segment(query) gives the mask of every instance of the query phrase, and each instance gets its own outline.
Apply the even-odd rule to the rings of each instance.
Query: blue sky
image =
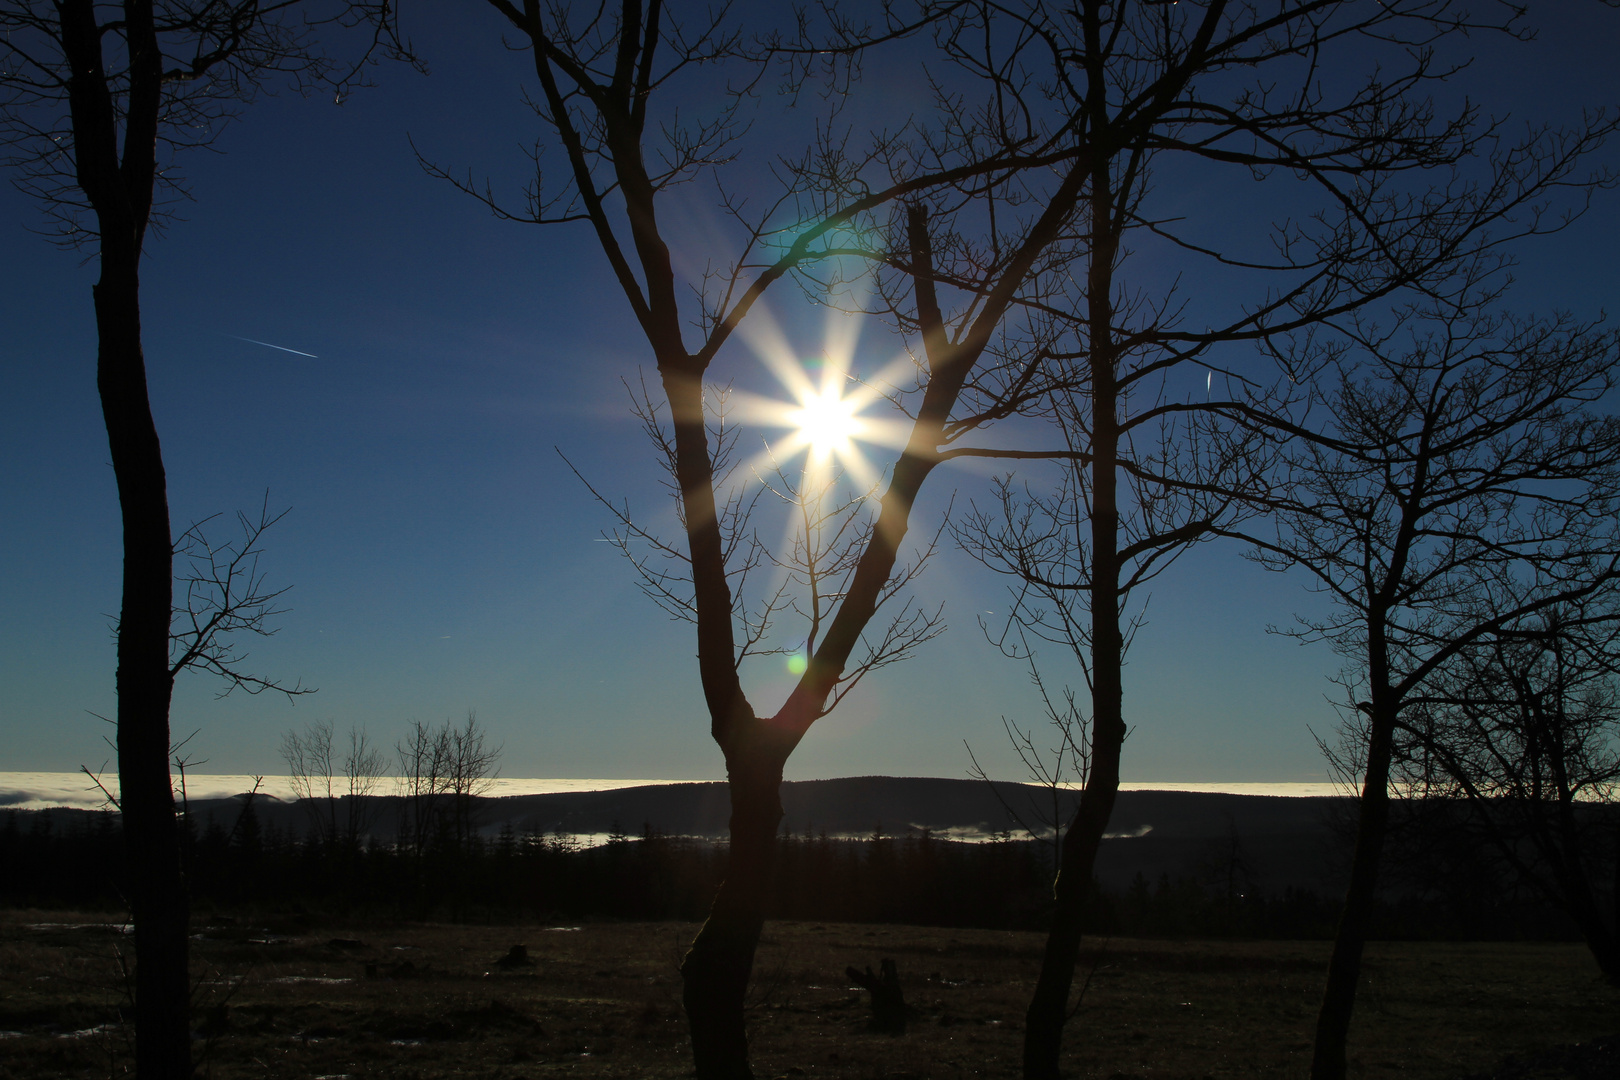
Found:
[[[506,776],[719,778],[721,759],[707,735],[688,626],[670,622],[642,596],[600,532],[612,522],[557,457],[559,448],[595,484],[660,514],[656,472],[618,384],[648,358],[590,236],[581,228],[539,229],[506,223],[417,168],[406,135],[439,162],[511,180],[533,120],[517,95],[522,65],[497,45],[498,26],[477,5],[462,19],[431,11],[411,28],[433,74],[390,70],[342,107],[286,93],[259,101],[210,153],[186,161],[196,199],[150,251],[144,275],[146,349],[176,524],[269,501],[292,512],[266,539],[269,580],[293,586],[275,638],[248,643],[254,669],[321,688],[294,706],[278,696],[214,698],[218,686],[200,674],[181,677],[172,725],[210,772],[280,772],[280,733],[321,717],[391,742],[411,717],[435,722],[474,709],[504,750]],[[0,770],[70,770],[109,758],[98,714],[114,713],[111,613],[117,608],[119,561],[116,500],[94,388],[93,267],[34,236],[35,209],[9,187],[0,192]],[[1264,632],[1314,603],[1300,582],[1261,573],[1230,548],[1204,547],[1159,579],[1127,673],[1127,780],[1313,781],[1325,773],[1309,729],[1331,728],[1334,656]],[[1016,777],[998,719],[1038,720],[1024,671],[985,644],[975,618],[1006,608],[1002,584],[948,549],[917,586],[922,602],[943,603],[950,630],[909,662],[880,671],[812,732],[789,765],[790,779],[867,774],[962,775],[967,739],[995,773]],[[1580,105],[1620,102],[1620,13],[1594,3],[1564,7],[1532,46],[1480,42],[1480,61],[1454,88],[1523,118],[1569,119]],[[1524,250],[1516,304],[1596,314],[1615,294],[1616,199],[1605,197],[1577,229]],[[804,356],[818,351],[823,318],[786,287],[775,294],[772,313]],[[962,471],[931,480],[921,519],[937,521],[949,497],[983,494],[983,474]],[[876,369],[895,353],[895,341],[875,325],[861,337],[860,362]],[[740,342],[721,361],[746,386],[772,386]],[[752,683],[756,706],[775,708],[787,675],[760,670]],[[315,359],[237,340],[270,341]]]

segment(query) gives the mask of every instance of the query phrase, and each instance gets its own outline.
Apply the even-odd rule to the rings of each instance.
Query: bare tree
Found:
[[[766,59],[785,58],[796,78],[823,58],[847,59],[875,41],[901,37],[913,27],[896,21],[869,32],[829,8],[825,42],[808,42],[803,29],[757,46],[727,24],[725,12],[679,20],[660,3],[631,0],[602,11],[491,1],[528,51],[538,86],[536,109],[549,133],[540,150],[561,151],[563,184],[531,188],[526,208],[512,211],[471,181],[457,184],[507,217],[542,224],[581,221],[593,230],[657,363],[657,400],[643,409],[678,494],[683,542],[659,548],[674,569],[645,561],[641,575],[662,605],[696,624],[699,669],[713,737],[725,757],[732,807],[728,870],[709,917],[683,962],[683,992],[700,1077],[749,1077],[743,1007],[774,857],[784,762],[804,735],[864,674],[904,656],[937,630],[937,615],[899,604],[870,638],[867,629],[925,556],[902,560],[914,503],[926,479],[944,462],[979,451],[949,444],[1005,410],[1004,405],[986,404],[975,422],[953,422],[959,404],[981,396],[973,375],[990,358],[994,331],[1046,267],[1043,258],[1076,210],[1087,173],[1073,155],[1053,154],[1036,132],[983,146],[959,139],[932,149],[890,137],[853,156],[830,130],[805,155],[779,163],[783,186],[760,204],[723,188],[718,198],[740,239],[714,270],[685,281],[679,267],[703,261],[694,251],[677,258],[659,215],[660,198],[673,184],[714,174],[737,155],[748,91],[764,76]],[[800,520],[796,540],[774,559],[795,583],[793,600],[767,586],[761,605],[740,602],[741,579],[764,558],[745,526],[752,498],[729,487],[712,370],[723,348],[772,284],[793,275],[822,296],[835,289],[849,262],[890,266],[885,298],[904,311],[914,345],[914,380],[893,394],[905,420],[880,498],[844,499],[816,478],[780,477],[783,503]],[[949,182],[1002,175],[1035,164],[1051,169],[1053,178],[1004,219],[997,250],[972,281],[955,284],[935,263],[934,224],[959,198],[953,189],[933,208],[921,196]],[[774,713],[760,714],[744,690],[738,664],[762,646],[772,616],[797,610],[810,624],[799,682]],[[734,63],[742,90],[723,108],[689,124],[677,110],[682,79],[707,66]],[[965,297],[949,312],[941,307],[941,281]],[[683,285],[693,286],[697,299],[683,305]]]
[[[383,750],[371,742],[365,728],[351,725],[348,730],[347,744],[341,765],[345,789],[344,827],[347,844],[352,853],[357,853],[377,819],[376,796],[387,773],[387,763]]]
[[[421,720],[412,720],[405,737],[395,746],[399,764],[399,790],[401,797],[400,841],[417,862],[419,873],[422,860],[432,840],[448,785],[450,747],[448,724],[436,730]]]
[[[141,337],[139,270],[149,228],[162,217],[162,197],[180,181],[173,159],[182,150],[205,145],[267,79],[284,79],[298,86],[342,85],[353,72],[339,69],[314,48],[312,36],[321,26],[369,24],[375,45],[392,44],[392,18],[386,3],[261,3],[245,0],[198,4],[179,0],[56,0],[7,0],[0,4],[0,140],[19,187],[37,196],[64,243],[93,247],[101,272],[94,294],[98,343],[97,382],[122,512],[124,552],[123,593],[118,627],[117,732],[121,798],[135,932],[137,1072],[142,1078],[189,1078],[191,1055],[188,1023],[187,908],[168,762],[168,716],[173,674],[169,653],[174,577],[166,475],[148,393]],[[210,667],[206,651],[191,660]]]
[[[1061,912],[1026,1026],[1026,1071],[1053,1076],[1078,944],[1077,901],[1113,804],[1124,732],[1118,676],[1126,640],[1118,620],[1125,582],[1148,580],[1182,546],[1229,525],[1245,504],[1234,489],[1264,471],[1252,451],[1271,437],[1169,394],[1164,381],[1173,369],[1200,364],[1253,405],[1226,351],[1333,318],[1444,270],[1476,244],[1546,228],[1531,200],[1564,180],[1602,130],[1500,150],[1471,186],[1467,170],[1498,136],[1471,111],[1440,119],[1422,93],[1453,72],[1433,50],[1448,35],[1493,25],[1441,0],[1297,2],[1271,9],[1242,3],[1027,5],[924,4],[871,30],[831,10],[820,42],[805,27],[756,49],[720,14],[681,19],[658,2],[585,10],[491,0],[530,55],[546,137],[536,148],[537,165],[558,154],[563,182],[539,168],[523,209],[511,209],[469,180],[457,185],[515,221],[589,224],[655,358],[667,425],[656,434],[680,499],[685,542],[662,550],[685,567],[671,575],[645,562],[665,601],[694,619],[711,732],[726,757],[733,807],[730,873],[684,966],[685,998],[700,1076],[747,1076],[742,1007],[778,821],[781,764],[862,660],[855,647],[889,591],[917,493],[937,466],[964,456],[1067,464],[1089,543],[1083,576],[1048,580],[1085,600],[1092,685],[1091,771],[1072,833],[1071,885],[1058,884]],[[888,389],[908,427],[882,496],[863,520],[847,583],[829,591],[825,628],[793,693],[773,715],[761,716],[743,691],[737,661],[758,643],[759,607],[739,606],[738,567],[751,565],[742,509],[722,484],[711,384],[721,351],[773,282],[792,275],[823,301],[890,316],[913,346],[915,381]],[[910,118],[858,147],[828,119],[804,154],[778,163],[781,187],[761,201],[722,186],[717,197],[736,242],[713,262],[675,246],[659,214],[663,193],[678,182],[714,178],[739,155],[748,93],[764,76],[763,56],[786,58],[799,76],[827,57],[849,78],[874,42],[900,39],[922,26],[945,64],[928,67],[938,122]],[[1150,165],[1167,156],[1248,176],[1293,178],[1309,209],[1225,247],[1148,208]],[[1175,292],[1146,301],[1119,276],[1132,234],[1199,269],[1253,284],[1249,297],[1199,325]],[[1028,414],[1059,419],[1067,444],[1043,451],[973,444],[996,423]],[[741,92],[694,124],[677,111],[683,78],[729,63]],[[1131,501],[1150,504],[1168,490],[1137,538],[1120,521]],[[1315,74],[1326,61],[1336,64],[1331,93]],[[1511,28],[1514,10],[1503,4],[1497,26]]]
[[[375,818],[372,800],[386,772],[386,761],[380,749],[372,745],[364,728],[348,727],[345,749],[340,746],[331,720],[313,721],[301,732],[293,728],[282,735],[281,754],[287,764],[293,793],[326,844],[335,847],[341,843],[353,853],[362,842]]]
[[[1398,789],[1412,797],[1465,807],[1461,831],[1471,845],[1494,852],[1520,882],[1570,914],[1607,980],[1620,983],[1620,824],[1614,813],[1620,779],[1620,652],[1620,617],[1609,594],[1594,602],[1550,610],[1501,629],[1453,658],[1422,696],[1400,715],[1392,749]]]
[[[1043,641],[1076,662],[1088,696],[1087,778],[1063,839],[1052,926],[1025,1027],[1025,1076],[1055,1078],[1079,949],[1081,901],[1116,798],[1126,726],[1121,672],[1147,585],[1190,545],[1236,530],[1267,497],[1283,428],[1250,421],[1292,411],[1308,369],[1256,375],[1269,343],[1426,289],[1487,249],[1567,222],[1546,209],[1546,196],[1584,182],[1579,162],[1615,125],[1602,117],[1585,129],[1512,141],[1466,106],[1445,117],[1426,96],[1438,81],[1455,76],[1468,58],[1445,50],[1469,30],[1518,31],[1514,8],[1495,4],[1474,15],[1448,2],[1306,2],[1265,5],[1213,1],[1181,4],[963,5],[942,20],[936,40],[957,71],[994,87],[993,105],[966,110],[929,145],[955,137],[986,146],[1016,127],[1048,133],[1047,149],[1081,163],[1078,211],[1043,256],[1049,268],[996,339],[997,361],[978,374],[979,412],[952,429],[954,435],[1012,413],[1046,420],[1052,435],[1024,435],[1020,449],[984,454],[1023,462],[955,530],[967,552],[1014,580],[1010,627],[995,638],[1022,661]],[[1030,170],[961,187],[956,227],[936,275],[979,296],[980,267],[1000,249],[995,215],[1027,198]],[[1208,220],[1182,216],[1188,187],[1231,183],[1232,175],[1266,185],[1256,207],[1238,196]],[[946,102],[957,84],[939,81]]]
[[[467,851],[479,826],[478,801],[488,793],[498,774],[498,761],[503,748],[489,746],[485,733],[478,725],[475,712],[469,709],[465,722],[457,727],[445,724],[448,748],[446,786],[450,801],[452,835],[457,851]]]
[[[501,747],[491,747],[472,710],[459,728],[447,720],[435,729],[421,721],[411,721],[406,737],[395,746],[400,766],[400,792],[403,798],[401,828],[402,841],[420,864],[442,831],[453,851],[464,852],[478,829],[477,801],[488,792],[496,776]]]
[[[333,760],[334,729],[329,719],[310,722],[302,732],[292,728],[283,734],[280,750],[288,769],[290,784],[296,799],[325,843],[335,843],[337,831],[338,780]]]
[[[1303,620],[1292,633],[1304,640],[1327,641],[1346,659],[1343,681],[1361,775],[1356,843],[1316,1034],[1312,1073],[1315,1080],[1340,1080],[1345,1074],[1345,1045],[1388,818],[1396,739],[1404,724],[1413,730],[1452,668],[1477,650],[1611,588],[1620,570],[1620,472],[1620,420],[1590,411],[1614,385],[1620,365],[1620,335],[1563,316],[1530,320],[1497,313],[1500,289],[1488,260],[1479,260],[1455,281],[1396,313],[1392,325],[1353,319],[1300,345],[1288,358],[1307,364],[1303,350],[1316,350],[1329,369],[1313,399],[1322,429],[1299,429],[1300,441],[1291,453],[1292,495],[1277,508],[1275,537],[1258,539],[1258,559],[1270,568],[1303,570],[1335,603],[1334,614]]]

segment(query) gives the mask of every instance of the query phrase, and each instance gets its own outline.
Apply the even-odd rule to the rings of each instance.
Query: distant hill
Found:
[[[1140,872],[1152,883],[1161,875],[1195,875],[1213,882],[1228,874],[1268,893],[1289,886],[1335,891],[1346,850],[1334,825],[1348,813],[1348,800],[1162,791],[1121,791],[1097,867],[1097,874],[1108,887],[1123,888]],[[1022,839],[1018,817],[1039,830],[1052,813],[1050,792],[1024,784],[996,784],[964,779],[859,777],[784,783],[784,829],[798,835],[867,836],[879,830],[890,837],[925,828],[945,838],[981,839],[1004,830]],[[645,825],[676,836],[725,837],[730,806],[722,783],[679,783],[595,791],[516,796],[482,800],[483,830],[493,833],[509,823],[514,830],[601,836],[616,829],[637,836]],[[262,797],[256,803],[261,822],[300,833],[308,823],[298,804]],[[238,799],[193,801],[192,810],[200,818],[232,821],[241,806]],[[381,799],[380,832],[386,834],[397,816],[397,799]]]

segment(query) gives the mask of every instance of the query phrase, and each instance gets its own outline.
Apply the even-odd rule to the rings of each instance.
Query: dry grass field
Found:
[[[196,1047],[204,1075],[221,1078],[379,1078],[682,1077],[690,1074],[676,965],[693,925],[601,923],[569,927],[391,923],[337,924],[271,919],[200,924],[194,941],[199,1003]],[[1036,934],[886,926],[788,923],[768,926],[749,1012],[756,1071],[761,1078],[1016,1077],[1022,1013],[1042,941]],[[1326,955],[1325,943],[1183,942],[1095,939],[1088,944],[1089,985],[1067,1040],[1068,1075],[1091,1078],[1305,1077],[1310,1030]],[[1557,944],[1389,944],[1373,945],[1352,1040],[1352,1076],[1451,1079],[1493,1066],[1504,1055],[1620,1031],[1620,993],[1602,983],[1581,946]],[[120,961],[129,939],[103,917],[40,912],[0,912],[0,1079],[124,1076],[128,1062],[127,1031],[120,1024]],[[907,1035],[869,1034],[866,1001],[842,973],[847,964],[876,965],[883,956],[897,960],[912,1014]],[[532,964],[503,968],[494,962],[524,943]]]

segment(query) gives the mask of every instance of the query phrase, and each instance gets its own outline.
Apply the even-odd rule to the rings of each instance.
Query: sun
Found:
[[[899,449],[907,444],[910,426],[901,419],[870,414],[872,408],[892,400],[893,389],[915,371],[907,355],[893,356],[873,374],[861,378],[853,370],[860,322],[830,311],[827,328],[819,347],[810,357],[792,347],[771,319],[753,319],[747,338],[753,351],[785,393],[774,397],[742,390],[730,395],[731,418],[743,424],[783,433],[765,438],[765,447],[747,462],[746,473],[761,477],[787,469],[798,458],[802,472],[788,487],[811,492],[846,480],[862,490],[876,487],[883,473],[866,455],[874,448]]]
[[[866,426],[859,413],[865,402],[842,394],[842,386],[824,384],[823,389],[801,399],[799,407],[790,412],[787,418],[793,427],[796,440],[806,445],[813,457],[823,459],[835,455],[843,457],[853,453],[855,439],[864,435]]]

